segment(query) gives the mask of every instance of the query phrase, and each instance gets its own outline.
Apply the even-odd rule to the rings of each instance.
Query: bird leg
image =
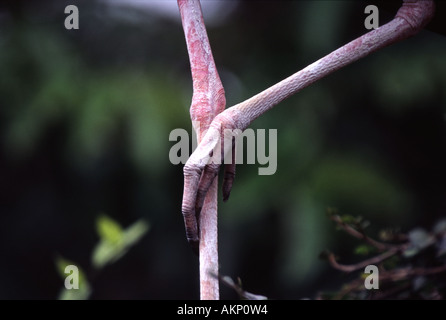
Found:
[[[193,83],[193,95],[190,110],[191,119],[201,147],[199,152],[194,152],[195,156],[205,159],[207,166],[202,165],[198,171],[194,166],[185,167],[184,173],[187,178],[185,182],[182,209],[186,230],[186,236],[193,249],[200,256],[200,299],[219,299],[219,280],[212,275],[218,274],[217,208],[217,182],[216,178],[218,171],[216,165],[208,164],[210,151],[202,152],[208,148],[203,141],[204,136],[215,116],[224,110],[226,101],[224,90],[215,65],[203,18],[199,0],[178,0],[179,8],[189,56]]]
[[[296,73],[245,101],[238,104],[216,115],[206,133],[195,151],[184,165],[184,177],[185,185],[182,210],[185,217],[195,217],[196,212],[200,210],[205,195],[218,173],[219,164],[212,163],[213,156],[220,150],[224,156],[233,146],[229,143],[225,143],[224,136],[225,132],[237,129],[244,130],[258,117],[285,99],[324,77],[384,47],[407,38],[416,34],[430,21],[434,14],[434,2],[430,0],[404,0],[403,4],[392,21],[374,30],[369,32],[345,45]],[[228,176],[223,186],[224,199],[228,198],[235,172],[232,167],[228,172]],[[194,221],[187,220],[186,229],[188,239],[198,239]]]

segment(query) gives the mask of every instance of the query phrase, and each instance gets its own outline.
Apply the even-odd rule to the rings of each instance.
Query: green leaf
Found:
[[[123,238],[123,242],[125,246],[130,246],[136,244],[149,229],[149,224],[143,220],[139,220],[130,226],[124,231]]]
[[[123,256],[126,252],[126,249],[120,244],[114,244],[107,241],[100,241],[95,247],[93,251],[92,258],[92,263],[95,268],[100,269],[104,267],[105,265],[113,263]]]
[[[342,222],[348,224],[357,224],[358,222],[358,218],[351,215],[342,215],[341,218]]]
[[[100,215],[96,222],[97,231],[102,241],[104,241],[115,244],[122,241],[123,233],[122,228],[116,221],[105,215]]]
[[[110,264],[115,262],[128,252],[131,246],[135,245],[149,229],[148,223],[142,220],[136,222],[126,229],[120,231],[120,240],[112,242],[105,238],[101,238],[101,240],[96,246],[93,251],[92,258],[92,263],[95,268],[99,269],[104,267],[105,265]]]
[[[367,245],[363,244],[365,245],[360,245],[356,247],[354,253],[358,255],[362,255],[364,256],[369,254],[375,251],[375,248],[369,245]]]

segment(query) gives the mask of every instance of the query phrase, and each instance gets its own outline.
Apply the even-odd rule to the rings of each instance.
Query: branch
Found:
[[[385,280],[400,281],[411,277],[420,276],[428,276],[446,272],[446,265],[441,266],[429,268],[403,268],[392,270],[380,275],[380,280]]]
[[[380,273],[380,282],[384,282],[386,281],[393,282],[406,280],[413,277],[418,276],[428,276],[446,272],[446,265],[441,266],[429,268],[418,268],[414,269],[408,268],[403,268],[387,271]],[[343,287],[343,289],[332,299],[340,300],[350,293],[355,291],[359,291],[364,289],[364,280],[360,278],[354,280],[348,284]],[[412,287],[412,283],[408,282],[387,290],[381,291],[373,295],[371,299],[376,300],[380,300],[388,298],[400,292],[408,289]]]
[[[335,222],[341,228],[346,232],[356,238],[364,241],[381,251],[383,251],[389,249],[401,249],[403,245],[396,245],[383,243],[373,239],[368,236],[364,233],[357,230],[348,224],[343,221],[339,215],[330,215],[330,219]]]
[[[347,273],[355,271],[361,269],[365,268],[368,265],[373,264],[375,265],[391,257],[400,251],[398,250],[400,249],[390,249],[390,250],[372,258],[362,261],[360,263],[352,265],[346,265],[340,264],[337,262],[335,257],[333,253],[328,253],[328,260],[331,266],[334,268]]]

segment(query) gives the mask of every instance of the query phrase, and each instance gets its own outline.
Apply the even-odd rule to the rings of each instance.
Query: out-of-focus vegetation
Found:
[[[343,285],[337,291],[327,292],[320,292],[315,298],[319,300],[411,300],[417,299],[428,300],[443,300],[446,294],[446,220],[440,220],[429,232],[422,228],[416,228],[405,234],[395,229],[384,229],[379,232],[379,241],[372,238],[366,231],[371,223],[363,218],[349,215],[339,215],[336,209],[328,208],[327,212],[330,219],[336,223],[337,230],[341,230],[360,241],[351,253],[360,260],[350,264],[343,264],[338,261],[343,259],[326,250],[321,253],[320,258],[326,261],[336,270],[345,274]],[[244,290],[242,286],[242,281],[239,277],[236,284],[229,276],[219,276],[220,282],[231,288],[244,300],[264,300],[269,298],[264,296],[251,293]]]
[[[181,165],[174,166],[169,161],[169,132],[177,127],[191,131],[188,109],[192,93],[187,53],[179,17],[164,16],[150,6],[117,5],[112,1],[17,0],[4,2],[0,7],[0,241],[0,298],[57,298],[63,283],[53,262],[59,254],[83,268],[91,264],[91,253],[99,240],[95,227],[96,218],[105,211],[125,229],[140,218],[150,221],[151,231],[120,260],[103,268],[92,284],[91,299],[143,299],[198,298],[198,262],[187,244],[180,210],[183,182]],[[243,279],[243,288],[270,298],[290,298],[313,297],[319,292],[337,290],[345,278],[317,257],[326,247],[335,252],[347,263],[354,259],[352,239],[335,231],[325,215],[326,208],[332,206],[347,214],[360,215],[380,229],[384,227],[399,228],[404,233],[417,227],[431,228],[446,213],[446,89],[446,37],[426,31],[411,39],[383,50],[334,74],[299,93],[254,122],[252,128],[278,129],[278,170],[273,176],[257,176],[257,165],[239,165],[231,199],[220,207],[220,262],[222,274]],[[365,32],[364,25],[364,3],[349,1],[267,1],[263,2],[236,2],[225,17],[216,20],[205,11],[209,37],[230,106],[255,94]],[[81,17],[79,30],[66,30],[64,9],[67,4],[78,4]],[[234,290],[222,287],[222,297],[235,297]],[[217,1],[208,1],[210,7],[221,4]],[[382,11],[381,24],[389,17]]]
[[[326,251],[323,255],[335,269],[348,273],[359,273],[359,277],[345,283],[338,292],[320,294],[318,299],[370,299],[374,300],[391,299],[403,299],[443,300],[446,294],[446,220],[440,220],[429,232],[422,228],[415,228],[406,234],[400,233],[396,230],[382,230],[379,234],[380,239],[378,241],[370,237],[365,231],[369,223],[361,218],[354,218],[348,215],[341,216],[329,209],[330,218],[336,222],[338,228],[363,242],[355,248],[355,254],[359,256],[368,257],[350,265],[339,264],[337,257],[332,253]]]
[[[88,299],[93,290],[90,285],[91,281],[98,276],[98,272],[107,265],[114,263],[123,257],[133,245],[135,245],[148,230],[149,227],[146,221],[141,220],[136,222],[124,230],[116,221],[105,215],[100,215],[96,222],[97,233],[100,239],[93,251],[91,258],[91,266],[88,266],[88,275],[73,262],[67,260],[62,257],[56,257],[56,266],[64,282],[64,286],[59,293],[59,299],[64,300],[81,300]],[[74,265],[77,269],[74,271],[70,270]],[[66,282],[69,282],[68,287]]]

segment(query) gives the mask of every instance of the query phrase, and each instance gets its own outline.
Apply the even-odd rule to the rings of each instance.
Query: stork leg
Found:
[[[196,211],[200,210],[203,199],[218,173],[219,165],[211,164],[212,157],[216,150],[220,149],[222,154],[226,154],[233,146],[229,143],[224,143],[224,131],[237,129],[244,130],[258,117],[285,99],[329,74],[374,52],[389,45],[407,38],[416,34],[430,21],[434,13],[434,2],[430,0],[404,0],[403,4],[392,21],[356,39],[269,88],[247,100],[223,111],[215,117],[197,148],[184,166],[184,177],[185,185],[182,210],[185,217],[195,217]],[[235,170],[231,168],[228,172],[227,179],[223,186],[224,199],[228,198]],[[187,236],[193,239],[199,239],[194,225],[186,223]]]
[[[185,182],[182,209],[186,230],[186,236],[194,251],[199,254],[200,262],[200,299],[219,299],[219,281],[211,274],[218,274],[217,208],[217,180],[214,179],[218,171],[212,166],[204,166],[197,170],[194,165],[184,167]],[[193,95],[190,110],[190,115],[200,145],[215,116],[225,109],[225,97],[224,90],[215,65],[203,18],[199,0],[177,0],[181,16],[189,57],[193,83]],[[204,187],[198,188],[201,179]]]

